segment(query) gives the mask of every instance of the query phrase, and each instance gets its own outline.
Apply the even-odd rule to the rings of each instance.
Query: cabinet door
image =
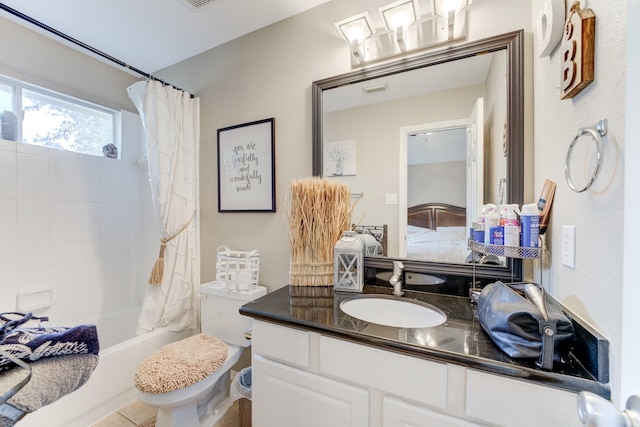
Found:
[[[416,427],[420,426],[431,427],[477,427],[481,425],[459,419],[430,410],[426,408],[417,406],[395,399],[386,396],[383,400],[383,427]]]
[[[577,397],[575,393],[504,377],[472,370],[467,371],[467,416],[499,426],[538,427],[542,426],[575,427],[581,426],[577,410]]]
[[[369,395],[367,390],[352,386],[288,366],[271,361],[259,355],[254,355],[252,366],[252,414],[254,427],[367,427],[369,423]]]

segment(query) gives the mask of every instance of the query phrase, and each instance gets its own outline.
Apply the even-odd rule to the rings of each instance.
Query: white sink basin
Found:
[[[368,322],[386,326],[405,328],[423,328],[437,326],[446,322],[446,314],[441,310],[429,304],[406,298],[383,295],[363,295],[346,300],[340,303],[340,309],[347,314],[358,319]]]

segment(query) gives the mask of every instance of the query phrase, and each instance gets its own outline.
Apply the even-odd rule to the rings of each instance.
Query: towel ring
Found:
[[[594,126],[579,129],[577,134],[573,139],[569,147],[565,161],[565,174],[567,182],[570,188],[579,193],[583,192],[591,186],[598,176],[601,168],[604,155],[604,150],[602,136],[607,135],[607,119],[602,119]],[[570,170],[570,161],[576,144],[580,137],[586,134],[590,134],[596,142],[597,150],[596,166],[590,179],[582,189],[575,186],[572,180]]]

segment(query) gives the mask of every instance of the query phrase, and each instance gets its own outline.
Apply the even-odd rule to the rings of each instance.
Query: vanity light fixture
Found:
[[[365,61],[364,41],[374,33],[370,17],[368,12],[364,12],[335,23],[336,27],[346,41],[350,46],[352,56],[360,63]]]
[[[383,7],[379,8],[379,12],[382,17],[386,27],[390,31],[396,32],[396,40],[401,51],[404,52],[406,49],[405,39],[406,40],[406,29],[415,22],[419,15],[417,11],[417,6],[413,0],[399,0]]]
[[[466,10],[473,0],[427,0],[428,10],[421,14],[417,0],[397,0],[378,9],[385,27],[378,32],[373,25],[368,12],[364,12],[341,21],[335,23],[336,27],[350,47],[351,65],[357,67],[368,63],[446,43],[466,37]]]

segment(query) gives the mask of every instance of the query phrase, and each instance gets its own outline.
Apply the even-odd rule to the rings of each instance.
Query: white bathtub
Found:
[[[188,336],[189,332],[178,333],[161,330],[157,330],[127,340],[115,345],[101,349],[99,363],[88,382],[78,390],[28,415],[19,423],[20,427],[87,427],[121,407],[134,399],[133,377],[139,363],[146,357],[161,346]],[[103,340],[101,336],[105,337],[104,342],[112,342],[125,320],[128,328],[135,330],[136,321],[132,321],[123,315],[117,320],[113,318],[109,329],[106,325],[110,322],[97,322],[99,338],[102,346]],[[113,327],[116,331],[110,332]]]

